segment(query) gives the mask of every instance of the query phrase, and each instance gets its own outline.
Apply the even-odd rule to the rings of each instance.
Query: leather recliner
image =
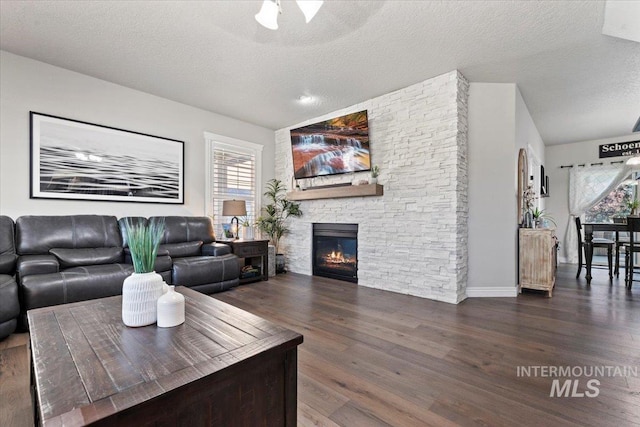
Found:
[[[16,330],[18,317],[20,313],[20,309],[18,293],[18,288],[14,277],[17,257],[15,249],[15,225],[13,220],[6,216],[0,216],[0,341],[8,336]]]
[[[17,267],[17,276],[21,301],[21,318],[27,327],[26,312],[30,309],[122,294],[123,280],[133,272],[133,266],[124,262],[124,252],[122,239],[117,219],[113,216],[83,215],[72,215],[68,216],[22,216],[16,220],[16,238],[18,258]]]
[[[239,264],[237,256],[232,254],[230,246],[220,243],[216,243],[212,223],[209,217],[194,217],[166,216],[164,217],[152,217],[148,220],[164,220],[165,230],[163,238],[159,247],[159,251],[167,251],[173,262],[171,284],[186,286],[203,293],[209,294],[226,290],[239,284]]]

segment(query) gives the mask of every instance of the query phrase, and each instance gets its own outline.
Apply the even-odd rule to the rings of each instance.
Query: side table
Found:
[[[268,249],[268,240],[249,240],[239,239],[237,240],[224,241],[224,243],[229,245],[232,249],[233,253],[242,259],[241,269],[240,284],[252,282],[260,280],[268,280],[268,264],[269,260]],[[242,269],[243,265],[245,267],[250,266],[251,268],[243,274]]]

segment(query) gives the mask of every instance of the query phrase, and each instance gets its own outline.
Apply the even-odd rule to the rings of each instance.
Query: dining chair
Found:
[[[613,248],[615,244],[615,241],[603,238],[596,238],[592,238],[593,248],[607,248],[607,252],[609,275],[610,279],[613,279],[613,271],[612,267],[613,255]],[[575,220],[577,229],[578,241],[578,269],[576,278],[579,278],[583,264],[585,266],[583,254],[585,246],[582,235],[582,227],[580,218],[576,216]]]
[[[640,235],[635,233],[640,233],[640,217],[627,217],[627,228],[629,235],[629,243],[625,244],[625,284],[628,289],[631,289],[634,272],[634,254],[640,251]]]
[[[623,232],[615,231],[615,257],[614,274],[616,278],[619,277],[620,255],[620,249],[625,247],[624,245],[629,243],[628,232]],[[613,222],[617,224],[626,224],[626,217],[613,217]]]

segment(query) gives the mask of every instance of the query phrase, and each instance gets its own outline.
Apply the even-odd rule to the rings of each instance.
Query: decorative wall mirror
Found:
[[[524,202],[523,198],[527,185],[529,179],[528,172],[528,165],[527,154],[526,149],[521,148],[519,151],[518,160],[518,178],[517,193],[518,225],[523,223],[524,208],[523,204]]]

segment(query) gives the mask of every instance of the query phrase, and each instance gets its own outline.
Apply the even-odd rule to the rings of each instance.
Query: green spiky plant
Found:
[[[128,217],[125,223],[125,231],[135,273],[148,273],[154,271],[154,266],[160,242],[164,234],[165,224],[163,219],[153,219],[147,223],[139,222],[135,223]]]
[[[286,189],[280,180],[272,179],[267,183],[267,191],[263,194],[268,198],[269,202],[263,209],[263,213],[255,223],[261,231],[266,234],[278,253],[280,240],[289,230],[286,226],[286,220],[290,217],[301,217],[302,213],[299,203],[289,201],[285,196]]]
[[[557,226],[557,225],[553,217],[548,214],[543,210],[540,210],[536,207],[531,213],[534,219],[534,220],[539,221],[543,219],[547,220],[551,222],[555,225]]]

